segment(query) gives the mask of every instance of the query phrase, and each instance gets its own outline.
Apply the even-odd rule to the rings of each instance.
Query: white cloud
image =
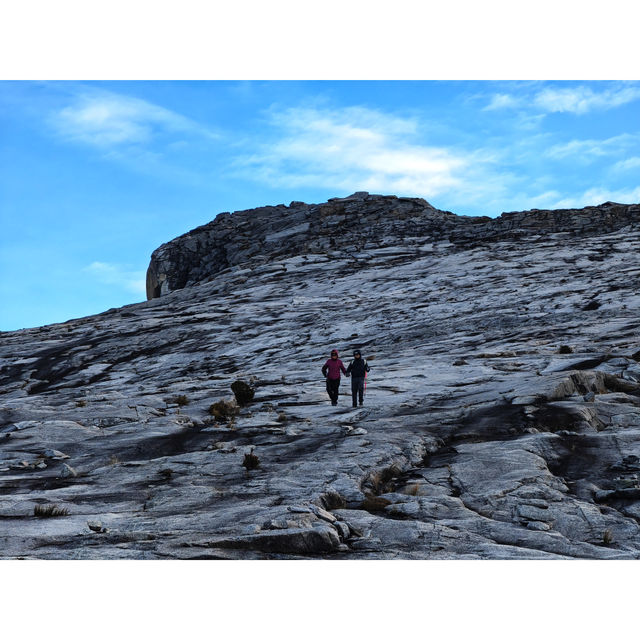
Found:
[[[594,157],[607,155],[608,151],[604,147],[602,141],[592,140],[573,140],[566,143],[558,144],[551,147],[544,152],[544,156],[556,159],[562,159],[571,156],[578,156],[584,158],[590,156]]]
[[[602,140],[573,140],[554,145],[545,151],[544,155],[550,158],[560,159],[572,156],[576,156],[583,160],[587,160],[599,157],[622,153],[626,149],[639,142],[640,135],[625,134]]]
[[[534,104],[540,109],[547,112],[569,112],[577,114],[583,114],[593,110],[606,110],[640,99],[640,87],[620,87],[597,92],[589,87],[578,86],[567,88],[545,88],[534,97]]]
[[[608,201],[629,204],[640,202],[640,186],[630,189],[612,190],[600,187],[592,188],[586,191],[581,195],[556,201],[553,208],[578,208],[598,205]]]
[[[556,190],[550,190],[532,197],[526,197],[525,199],[527,208],[545,209],[553,206],[553,205],[562,195]]]
[[[636,170],[640,169],[640,157],[634,156],[618,162],[613,166],[613,171],[623,171]]]
[[[618,84],[599,91],[587,86],[579,85],[568,87],[548,86],[540,90],[532,90],[531,85],[527,86],[509,93],[498,93],[491,96],[490,101],[482,110],[487,111],[506,109],[512,109],[522,111],[538,111],[545,113],[567,112],[581,115],[594,110],[605,110],[614,108],[636,100],[640,99],[640,87]]]
[[[104,148],[112,148],[127,145],[142,145],[148,143],[161,134],[183,132],[196,133],[215,138],[215,134],[201,127],[192,121],[172,111],[140,99],[105,91],[91,91],[78,96],[73,104],[58,111],[51,117],[51,122],[59,135],[71,141],[80,142]]]
[[[91,275],[102,284],[118,287],[137,294],[146,295],[146,273],[139,271],[130,271],[121,265],[96,261],[82,270]]]
[[[483,108],[486,111],[502,109],[509,108],[515,108],[521,105],[521,100],[510,94],[495,94],[492,98],[490,104]]]
[[[238,162],[244,174],[274,184],[296,187],[308,186],[347,190],[361,190],[423,195],[428,198],[462,186],[464,173],[473,162],[480,162],[480,158],[449,148],[419,144],[413,141],[418,132],[418,122],[411,118],[402,118],[359,107],[352,107],[339,110],[323,110],[308,108],[289,109],[281,113],[271,113],[271,122],[281,134],[281,138],[269,145],[262,145],[257,153]]]
[[[545,156],[556,159],[563,159],[571,156],[575,156],[583,160],[589,160],[598,157],[623,153],[627,149],[636,145],[640,142],[640,134],[623,134],[602,140],[589,139],[583,140],[572,140],[568,142],[555,145],[547,149],[544,153]]]

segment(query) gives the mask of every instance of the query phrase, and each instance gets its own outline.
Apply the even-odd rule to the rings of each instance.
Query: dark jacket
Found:
[[[351,375],[354,377],[365,377],[366,372],[370,371],[370,368],[366,361],[361,357],[352,361],[347,368],[346,373],[347,375]]]

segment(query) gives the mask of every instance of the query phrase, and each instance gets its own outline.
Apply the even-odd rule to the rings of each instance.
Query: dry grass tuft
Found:
[[[69,515],[68,509],[59,507],[56,505],[36,505],[34,509],[34,516],[42,518],[55,517],[65,516]]]
[[[244,455],[244,459],[242,464],[246,469],[247,471],[255,469],[259,467],[260,463],[258,456],[254,455],[253,452],[254,448],[252,446],[250,453]]]
[[[387,505],[392,504],[390,500],[378,496],[370,495],[366,495],[365,499],[362,503],[361,508],[371,513],[383,511]]]
[[[233,403],[225,400],[221,400],[210,405],[208,412],[217,420],[221,422],[225,422],[236,415],[238,412],[238,407]]]
[[[407,495],[416,496],[419,494],[420,488],[420,484],[416,483],[407,488],[405,492]]]

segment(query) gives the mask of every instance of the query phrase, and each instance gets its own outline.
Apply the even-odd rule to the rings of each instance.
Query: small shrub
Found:
[[[374,494],[385,493],[394,489],[394,478],[400,473],[400,469],[394,464],[384,469],[373,472],[370,473],[367,479],[368,484],[371,486]]]
[[[176,395],[176,396],[165,398],[164,400],[167,405],[174,404],[180,407],[188,405],[190,401],[189,400],[186,395]]]
[[[79,408],[86,407],[87,405],[87,404],[86,400],[77,400],[75,403],[76,407]]]
[[[363,509],[371,513],[375,512],[384,511],[385,507],[391,504],[390,500],[377,496],[372,495],[368,494],[362,504],[362,509]]]
[[[278,415],[277,420],[278,422],[283,423],[287,422],[288,419],[286,414],[284,412],[280,412]]]
[[[119,458],[115,455],[111,455],[108,462],[109,462],[110,465],[116,465],[120,463],[120,462]]]
[[[586,311],[590,311],[597,310],[601,305],[600,303],[595,300],[593,300],[588,303],[582,307],[582,310]]]
[[[221,400],[209,406],[208,412],[217,420],[221,422],[225,422],[237,414],[238,410],[236,406],[231,402]]]
[[[611,530],[610,529],[606,529],[603,533],[603,539],[602,541],[603,545],[608,546],[613,542],[613,535]]]
[[[250,453],[244,455],[244,459],[242,464],[246,469],[247,471],[252,470],[258,468],[260,462],[258,456],[254,455],[253,452],[254,448],[252,446]]]
[[[345,498],[337,492],[332,490],[333,491],[329,491],[321,496],[321,500],[323,504],[325,509],[329,510],[336,509],[342,509],[346,508],[347,503]]]
[[[67,508],[61,508],[56,505],[36,505],[34,509],[34,516],[42,518],[66,516],[70,514]]]
[[[566,345],[561,345],[558,351],[559,354],[569,354],[573,353],[573,349],[570,346]]]
[[[245,405],[249,403],[253,400],[255,394],[255,390],[247,383],[242,380],[237,380],[231,384],[231,388],[235,396],[238,405]]]

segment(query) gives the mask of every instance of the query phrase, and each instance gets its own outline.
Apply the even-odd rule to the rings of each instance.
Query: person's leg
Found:
[[[332,402],[334,401],[332,385],[332,381],[328,378],[326,380],[326,390],[328,394],[330,399]]]
[[[354,377],[353,376],[351,380],[352,402],[352,406],[355,407],[357,406],[357,401],[358,383],[358,379]]]
[[[359,398],[359,404],[362,405],[363,403],[364,389],[364,385],[365,379],[360,377],[359,382],[359,386],[358,390]]]
[[[331,390],[331,396],[332,404],[336,405],[338,401],[339,393],[339,389],[340,379],[330,380]]]

